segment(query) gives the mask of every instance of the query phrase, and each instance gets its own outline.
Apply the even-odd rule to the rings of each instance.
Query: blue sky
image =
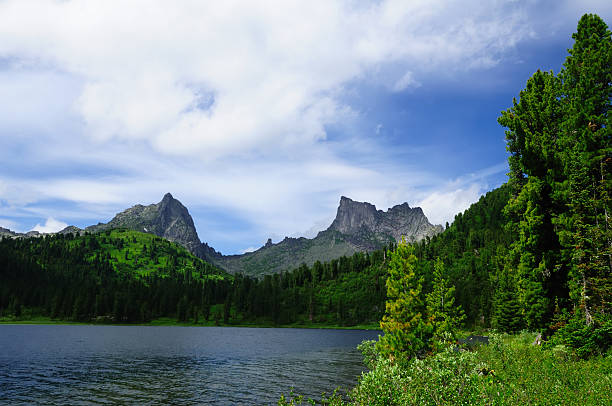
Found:
[[[507,172],[504,131],[496,122],[500,110],[507,109],[536,69],[560,70],[579,17],[586,12],[597,13],[610,24],[612,7],[609,1],[470,1],[298,1],[256,2],[232,1],[212,2],[2,1],[0,9],[0,226],[19,231],[57,231],[69,223],[81,227],[112,219],[115,213],[133,205],[156,203],[169,191],[189,208],[201,239],[226,255],[260,247],[270,237],[276,242],[286,236],[312,236],[332,222],[341,194],[386,209],[403,202],[422,207],[432,222],[443,224],[477,200],[481,194],[504,183]]]

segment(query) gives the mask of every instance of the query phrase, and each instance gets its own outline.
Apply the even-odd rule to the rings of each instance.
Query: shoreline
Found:
[[[173,327],[229,327],[252,328],[284,328],[307,329],[323,329],[346,330],[366,330],[371,331],[380,330],[379,324],[363,324],[352,326],[346,326],[319,324],[286,324],[280,325],[268,324],[246,323],[226,324],[222,323],[216,324],[215,322],[197,323],[181,323],[172,319],[157,319],[147,323],[108,323],[82,322],[66,320],[58,320],[47,318],[39,318],[27,320],[0,320],[0,326],[5,325],[77,325],[100,326],[142,326]]]

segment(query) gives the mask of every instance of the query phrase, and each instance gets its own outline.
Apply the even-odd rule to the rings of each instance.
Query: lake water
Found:
[[[61,405],[72,404],[275,404],[282,393],[288,394],[292,386],[297,393],[319,399],[322,392],[329,392],[339,386],[345,389],[354,386],[363,369],[362,358],[356,347],[362,340],[378,338],[379,331],[252,328],[46,325],[0,325],[0,404],[46,404]]]

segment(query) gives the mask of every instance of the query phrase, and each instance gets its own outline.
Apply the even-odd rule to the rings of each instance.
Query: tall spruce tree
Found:
[[[586,14],[579,20],[577,32],[572,36],[575,42],[564,64],[564,69],[560,75],[563,81],[563,106],[565,114],[563,126],[566,158],[565,169],[569,185],[569,209],[567,214],[564,244],[567,250],[573,251],[571,266],[571,294],[574,302],[578,303],[587,324],[591,324],[595,314],[609,313],[612,293],[611,277],[612,271],[612,226],[610,222],[610,192],[612,188],[612,177],[610,171],[612,164],[612,130],[609,116],[610,102],[612,95],[612,47],[611,34],[603,20],[596,15]]]
[[[430,322],[425,316],[426,307],[422,289],[423,278],[416,275],[415,268],[417,259],[414,253],[414,248],[402,238],[395,250],[389,254],[388,276],[386,281],[387,293],[386,312],[380,324],[385,335],[381,337],[378,343],[378,348],[382,355],[397,357],[413,357],[421,354],[430,348],[430,341],[432,333],[432,327]]]
[[[427,308],[427,312],[433,328],[433,337],[434,343],[439,343],[446,339],[448,336],[454,339],[456,332],[461,325],[465,318],[462,308],[454,303],[455,302],[454,295],[455,287],[450,285],[445,269],[443,261],[438,257],[434,263],[433,282],[432,291],[426,295]]]
[[[515,281],[505,268],[501,273],[497,285],[493,323],[493,327],[500,331],[510,333],[518,331],[524,326],[521,309],[521,305],[517,297],[517,290],[515,286]]]
[[[528,326],[535,329],[544,327],[551,311],[552,298],[565,282],[564,269],[559,266],[559,256],[560,242],[554,226],[557,217],[563,210],[564,202],[559,200],[556,186],[563,182],[562,164],[558,140],[561,115],[559,97],[560,82],[552,72],[543,72],[538,70],[527,82],[526,88],[520,92],[519,101],[513,100],[513,107],[503,112],[498,120],[500,124],[508,128],[506,132],[507,148],[510,153],[509,162],[510,168],[509,181],[514,192],[505,208],[514,228],[518,230],[519,239],[512,244],[510,255],[512,265],[519,275],[521,300]]]
[[[507,128],[506,135],[510,169],[509,178],[514,193],[506,207],[510,220],[509,227],[518,231],[519,239],[511,246],[509,266],[517,272],[520,300],[528,327],[538,329],[544,327],[552,315],[554,302],[582,314],[586,324],[591,324],[596,315],[610,314],[612,290],[612,228],[610,222],[610,195],[612,188],[610,169],[612,162],[612,133],[608,113],[612,96],[612,49],[610,32],[602,19],[595,15],[584,15],[579,22],[574,44],[559,76],[538,71],[528,80],[526,89],[520,92],[519,101],[514,100],[513,107],[503,112],[498,121]]]

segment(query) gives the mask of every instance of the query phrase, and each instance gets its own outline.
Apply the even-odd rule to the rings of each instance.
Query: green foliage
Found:
[[[424,359],[414,359],[403,362],[392,362],[384,356],[378,357],[375,367],[361,377],[359,384],[350,394],[354,405],[410,405],[414,404],[431,405],[502,405],[535,404],[550,405],[565,404],[603,405],[612,403],[612,359],[608,357],[598,357],[587,360],[577,360],[567,355],[561,350],[547,350],[531,345],[534,337],[531,333],[518,336],[493,336],[489,345],[479,347],[476,352],[446,350]]]
[[[152,235],[123,230],[109,230],[102,234],[76,236],[69,234],[26,239],[3,239],[0,244],[0,318],[21,319],[41,316],[56,319],[108,323],[147,322],[156,317],[175,317],[185,322],[191,321],[193,309],[203,306],[203,301],[217,303],[231,285],[231,277],[217,268],[193,256],[182,247]],[[127,260],[125,254],[129,249],[130,254]],[[22,308],[27,309],[26,313],[22,314]]]
[[[515,238],[515,231],[506,227],[507,217],[503,210],[510,196],[510,189],[508,185],[503,186],[488,193],[464,212],[457,215],[453,223],[442,233],[434,237],[428,242],[424,241],[414,245],[417,262],[417,273],[424,278],[423,288],[427,292],[432,292],[435,261],[439,258],[445,265],[444,275],[449,287],[454,288],[454,304],[465,312],[465,323],[481,328],[491,326],[498,282],[503,272],[508,252],[507,248]]]
[[[609,115],[612,80],[612,42],[609,29],[602,19],[595,15],[585,15],[579,20],[577,32],[572,36],[575,42],[560,74],[563,80],[563,98],[566,114],[564,118],[564,132],[573,136],[564,138],[566,150],[565,171],[569,185],[568,191],[569,207],[565,219],[565,234],[564,245],[568,250],[572,250],[570,290],[573,301],[579,305],[587,324],[591,323],[596,313],[611,313],[610,298],[612,294],[612,226],[610,222],[610,193],[612,189],[612,176],[610,168],[612,164],[612,129]]]
[[[600,314],[609,314],[611,310],[612,282],[612,226],[609,219],[612,182],[610,167],[612,163],[612,129],[608,116],[612,91],[612,40],[606,24],[599,16],[587,14],[579,20],[577,32],[572,36],[575,42],[559,75],[538,71],[530,78],[511,108],[503,112],[498,122],[508,128],[506,135],[510,169],[509,180],[513,193],[506,207],[510,228],[518,231],[518,238],[512,243],[508,265],[517,275],[519,299],[527,326],[531,329],[542,329],[550,323],[556,304],[563,309],[578,309],[588,326]]]
[[[501,275],[499,281],[496,294],[494,316],[492,325],[499,331],[504,332],[516,332],[522,329],[524,326],[522,314],[522,309],[518,299],[516,284],[512,277],[505,269]]]
[[[414,249],[402,239],[395,250],[389,254],[390,258],[388,267],[386,312],[380,324],[381,328],[385,334],[379,339],[379,351],[387,357],[413,357],[422,354],[429,349],[430,345],[429,341],[432,334],[432,325],[425,315],[425,303],[422,290],[423,279],[418,277],[415,272],[416,257],[413,253]]]
[[[305,265],[291,272],[267,276],[259,280],[238,275],[231,276],[192,255],[182,247],[152,235],[123,229],[79,236],[59,235],[37,239],[8,239],[0,241],[0,316],[5,320],[44,317],[66,320],[104,322],[147,322],[157,318],[188,324],[197,323],[264,325],[303,325],[352,326],[366,324],[373,325],[381,319],[385,298],[385,269],[383,252],[359,253],[324,263],[317,262],[310,268]]]
[[[440,347],[440,344],[449,336],[454,339],[457,331],[466,317],[465,316],[460,306],[455,306],[454,290],[454,286],[450,286],[445,273],[444,263],[439,258],[434,262],[433,285],[432,291],[426,295],[427,309],[427,314],[431,321],[433,328],[433,339],[436,347]]]
[[[607,316],[602,319],[588,325],[584,323],[583,318],[575,316],[570,318],[564,325],[557,330],[555,335],[546,344],[548,348],[553,348],[560,345],[566,346],[570,348],[580,357],[584,358],[596,355],[604,355],[609,351],[612,346],[612,317]]]
[[[315,405],[317,404],[335,406],[340,406],[345,404],[343,399],[341,395],[340,396],[338,388],[329,397],[324,393],[323,393],[320,401],[318,402],[311,398],[306,398],[302,395],[298,395],[293,392],[292,388],[287,398],[283,393],[277,403],[278,406],[295,406],[307,404],[310,405]]]
[[[551,310],[551,299],[552,291],[562,289],[562,286],[547,286],[554,280],[553,273],[568,272],[561,266],[558,253],[560,248],[559,237],[555,232],[554,224],[563,206],[562,202],[555,201],[559,197],[554,191],[562,180],[561,149],[557,142],[560,124],[559,81],[552,72],[537,71],[528,81],[525,90],[521,91],[519,101],[514,100],[512,108],[503,112],[498,121],[502,125],[507,127],[506,135],[510,169],[510,183],[514,193],[506,207],[510,221],[518,231],[519,238],[511,245],[511,267],[517,271],[519,278],[521,304],[524,310],[528,326],[533,329],[541,328],[545,325]]]

